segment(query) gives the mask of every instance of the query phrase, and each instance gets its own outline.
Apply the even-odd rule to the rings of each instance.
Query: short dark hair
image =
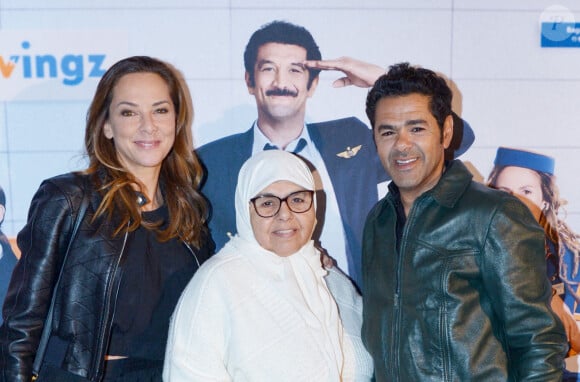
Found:
[[[442,130],[445,119],[452,114],[451,102],[452,100],[452,92],[445,79],[431,70],[412,66],[408,63],[399,63],[390,67],[388,72],[380,77],[369,92],[366,101],[366,113],[372,127],[374,130],[376,106],[380,99],[388,97],[404,96],[417,93],[430,97],[429,105],[432,114],[436,119],[441,130]]]
[[[268,43],[277,43],[300,46],[307,51],[306,60],[321,60],[321,52],[310,32],[306,28],[288,22],[276,20],[264,25],[252,34],[244,52],[244,63],[246,72],[249,74],[249,82],[251,86],[255,86],[254,69],[257,58],[259,48]],[[314,80],[320,73],[320,69],[309,69],[309,74],[308,89]]]

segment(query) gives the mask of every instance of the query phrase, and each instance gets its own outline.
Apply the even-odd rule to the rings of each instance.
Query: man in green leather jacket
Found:
[[[444,79],[429,70],[398,63],[376,82],[367,97],[367,110],[381,162],[392,178],[387,196],[378,202],[367,218],[363,240],[363,339],[374,360],[376,381],[557,381],[561,379],[567,345],[563,326],[550,309],[551,289],[545,274],[543,233],[526,206],[507,193],[491,189],[473,181],[470,173],[460,161],[445,162],[444,151],[452,137],[451,92]]]

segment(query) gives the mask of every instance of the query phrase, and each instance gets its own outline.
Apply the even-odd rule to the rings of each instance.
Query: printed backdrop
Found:
[[[196,115],[193,128],[196,146],[247,129],[256,116],[254,101],[245,88],[242,54],[247,41],[254,30],[271,20],[282,19],[305,26],[312,32],[326,59],[347,55],[387,67],[394,62],[406,61],[439,71],[451,80],[455,91],[454,109],[470,123],[476,134],[476,143],[463,157],[480,180],[487,179],[497,147],[501,145],[535,150],[555,157],[560,195],[569,201],[567,220],[575,230],[580,230],[580,195],[578,191],[580,166],[580,1],[508,0],[322,0],[318,1],[242,0],[124,0],[51,0],[1,0],[0,5],[0,184],[7,193],[7,216],[1,228],[10,236],[15,236],[25,223],[30,200],[42,179],[84,167],[86,163],[82,153],[85,114],[99,77],[115,61],[128,55],[150,55],[169,61],[184,73],[193,95]],[[367,123],[364,113],[365,89],[349,88],[335,89],[330,86],[339,73],[323,73],[316,93],[309,103],[307,112],[310,122],[355,115]]]

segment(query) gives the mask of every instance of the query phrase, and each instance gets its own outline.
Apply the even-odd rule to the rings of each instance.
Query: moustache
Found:
[[[413,153],[408,149],[405,150],[393,149],[390,154],[390,158],[393,159],[406,159],[407,157],[411,157]]]
[[[298,93],[297,91],[293,91],[289,89],[283,88],[284,89],[278,88],[274,88],[276,89],[267,90],[266,93],[267,96],[288,96],[297,97]]]

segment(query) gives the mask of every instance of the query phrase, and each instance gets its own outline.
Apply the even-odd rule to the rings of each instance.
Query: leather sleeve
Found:
[[[496,330],[507,346],[507,355],[517,381],[559,381],[564,367],[564,359],[567,349],[566,336],[562,325],[550,309],[551,288],[546,277],[546,269],[544,245],[544,232],[524,205],[514,198],[508,196],[492,217],[485,243],[485,255],[482,266],[485,287],[490,298],[493,311],[497,315]]]
[[[26,225],[18,235],[18,245],[22,253],[21,258],[14,270],[3,308],[4,323],[0,330],[0,382],[30,382],[32,366],[56,280],[67,245],[73,220],[70,194],[65,193],[49,180],[42,183],[32,200]]]

